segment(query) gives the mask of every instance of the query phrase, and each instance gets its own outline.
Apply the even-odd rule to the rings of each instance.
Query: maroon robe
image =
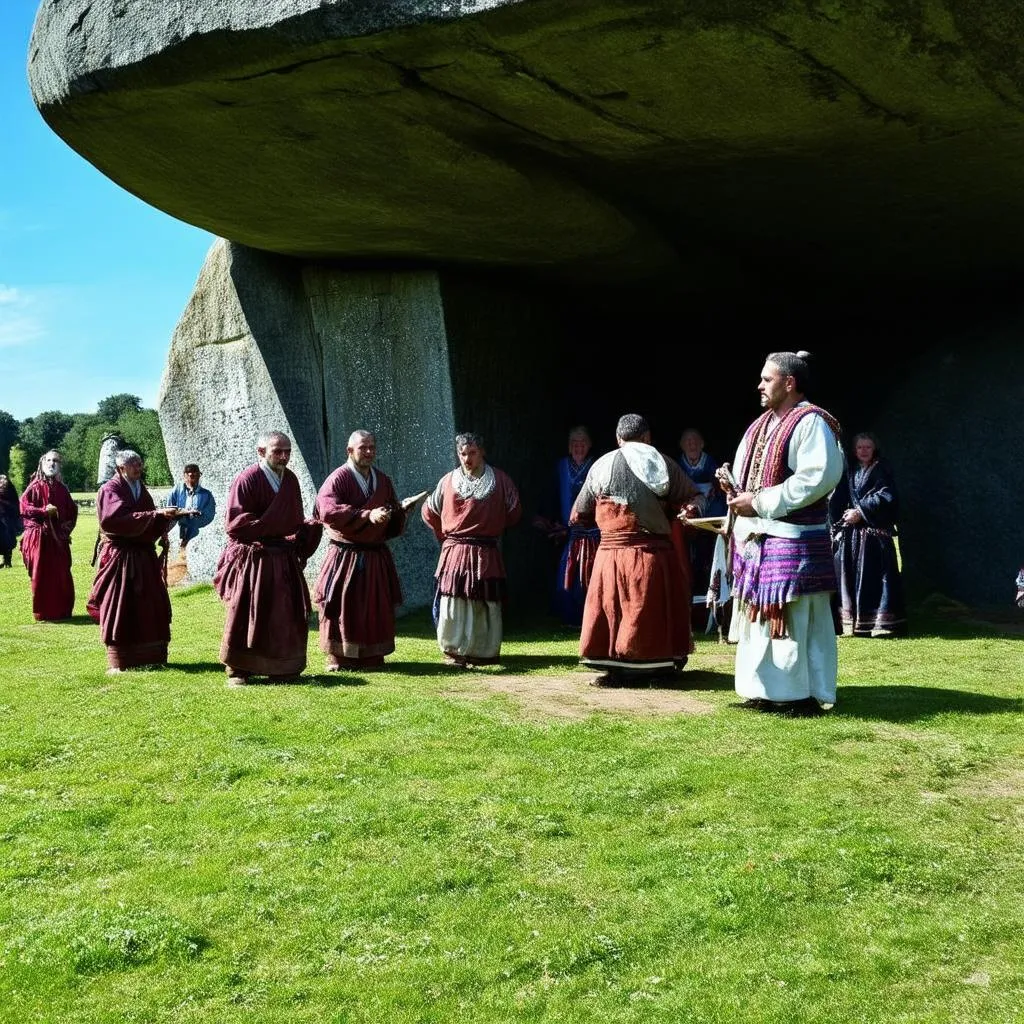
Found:
[[[376,487],[370,495],[365,495],[356,477],[358,472],[348,462],[329,476],[318,492],[315,515],[326,526],[330,542],[314,590],[314,600],[320,609],[320,646],[333,662],[346,667],[380,666],[395,647],[395,608],[403,602],[400,582],[387,540],[403,533],[407,517],[397,498],[390,477],[375,469]],[[368,519],[372,508],[391,507],[391,517],[386,523],[374,524]]]
[[[143,484],[136,500],[127,481],[117,474],[101,486],[97,495],[97,516],[102,542],[98,555],[96,573],[87,604],[87,612],[99,622],[101,637],[106,646],[109,667],[121,669],[166,663],[170,636],[171,610],[164,574],[167,534],[171,521],[156,509],[152,497]],[[154,549],[157,542],[161,547],[161,556]]]
[[[435,578],[439,594],[462,599],[505,602],[507,595],[506,570],[498,542],[505,529],[518,523],[522,512],[518,490],[506,472],[491,466],[495,479],[495,487],[485,499],[461,498],[452,486],[453,472],[446,473],[422,509],[421,515],[442,545]]]
[[[668,477],[666,492],[659,496],[634,474],[620,450],[602,457],[592,469],[570,515],[570,525],[596,523],[601,533],[585,605],[580,644],[581,661],[590,667],[606,670],[627,679],[683,667],[693,650],[690,587],[682,552],[673,537],[676,511],[691,502],[703,503],[697,487],[673,460],[663,455]]]
[[[305,521],[298,480],[292,471],[285,469],[279,491],[275,493],[259,462],[238,474],[230,487],[224,523],[229,540],[214,575],[215,590],[228,607],[219,659],[230,669],[245,674],[285,677],[298,675],[307,665],[308,617],[311,607],[308,588],[302,570],[308,557],[315,551],[322,535],[322,525]]]
[[[34,618],[38,620],[58,620],[70,617],[73,610],[75,593],[72,575],[71,534],[77,522],[78,508],[66,486],[59,480],[48,481],[44,478],[31,480],[20,500],[20,512],[25,524],[21,545],[22,554],[31,582]],[[50,517],[44,511],[46,504],[52,504],[58,509],[56,517]]]

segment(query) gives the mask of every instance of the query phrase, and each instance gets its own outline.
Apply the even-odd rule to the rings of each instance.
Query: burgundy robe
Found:
[[[518,523],[522,512],[518,490],[506,472],[491,466],[495,479],[495,487],[485,499],[461,498],[452,487],[452,472],[445,475],[421,510],[422,520],[431,528],[442,545],[435,576],[439,594],[463,599],[504,602],[507,595],[506,572],[498,541],[505,529]]]
[[[230,668],[246,674],[287,677],[297,675],[306,667],[309,617],[311,606],[308,588],[302,570],[308,557],[315,551],[322,535],[322,525],[305,521],[298,479],[286,468],[279,490],[276,494],[259,463],[240,472],[230,487],[224,523],[229,540],[221,556],[214,578],[215,589],[228,608],[220,655],[221,661]]]
[[[124,669],[140,666],[166,663],[170,637],[171,607],[163,571],[167,532],[171,522],[157,510],[149,491],[143,485],[136,500],[129,485],[118,473],[104,484],[97,493],[97,517],[102,540],[94,579],[86,610],[99,624],[110,667]],[[154,549],[157,542],[161,547],[161,556]]]
[[[58,620],[70,617],[73,610],[75,593],[72,575],[71,534],[77,522],[78,508],[65,484],[57,480],[34,479],[29,483],[20,500],[20,508],[24,529],[21,545],[22,554],[31,582],[34,618],[38,620]],[[46,504],[53,504],[58,510],[56,517],[51,518],[44,511]]]
[[[696,486],[673,460],[663,455],[668,481],[664,494],[658,495],[630,470],[625,455],[619,449],[601,457],[592,469],[570,515],[570,525],[597,523],[601,537],[587,594],[580,643],[581,661],[589,666],[629,677],[684,667],[692,650],[690,586],[681,550],[673,540],[674,513],[687,504],[702,501]]]
[[[319,489],[315,514],[327,529],[330,542],[314,590],[314,600],[320,609],[320,647],[336,663],[349,667],[381,665],[395,647],[395,608],[403,602],[400,582],[387,540],[403,533],[407,517],[398,500],[389,476],[376,469],[376,488],[370,495],[365,495],[349,462],[333,472]],[[370,523],[370,510],[382,507],[391,507],[391,519],[381,524]]]

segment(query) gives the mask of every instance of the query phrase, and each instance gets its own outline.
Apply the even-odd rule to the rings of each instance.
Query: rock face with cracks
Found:
[[[810,0],[566,3],[562,0],[336,0],[43,0],[30,46],[29,77],[42,116],[83,157],[144,201],[233,243],[216,245],[173,343],[160,401],[171,461],[223,447],[225,470],[247,460],[260,428],[292,429],[309,493],[339,460],[338,440],[359,425],[379,430],[381,467],[418,490],[451,464],[451,431],[489,426],[528,506],[572,421],[592,420],[600,450],[608,447],[614,414],[639,408],[661,424],[659,443],[668,451],[685,422],[701,420],[727,458],[753,403],[680,390],[685,379],[736,370],[734,394],[747,397],[767,349],[807,347],[827,353],[835,407],[849,430],[877,428],[901,476],[910,539],[941,553],[932,584],[971,601],[1000,601],[1015,564],[1011,524],[976,526],[927,497],[964,488],[942,445],[962,417],[972,450],[971,488],[995,494],[1020,459],[1000,460],[981,423],[1013,421],[1014,399],[991,373],[1017,320],[1014,294],[990,297],[993,282],[1016,281],[1024,267],[1024,9],[1014,0]],[[597,340],[645,353],[646,391],[627,372],[582,370],[572,354]],[[934,393],[923,384],[950,358],[985,394],[942,389],[952,406],[933,432]],[[434,551],[401,541],[411,551],[402,582],[428,575]],[[952,337],[943,313],[953,291],[958,309],[977,309]],[[511,541],[518,563],[543,562],[525,541]],[[503,297],[490,305],[469,295],[476,272],[490,275],[478,295]],[[487,400],[480,373],[497,380],[498,399]],[[201,534],[212,558],[220,539],[213,528]],[[905,311],[898,329],[888,309],[897,299]],[[842,356],[866,344],[869,360]]]

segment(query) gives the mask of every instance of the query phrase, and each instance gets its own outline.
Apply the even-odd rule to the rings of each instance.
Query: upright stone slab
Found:
[[[219,506],[215,520],[189,546],[189,580],[210,580],[226,540],[223,519],[230,480],[256,458],[256,439],[267,430],[283,430],[293,441],[292,468],[299,478],[305,508],[311,512],[319,484],[346,458],[345,444],[350,431],[361,428],[377,432],[380,467],[392,476],[401,496],[430,487],[454,462],[452,439],[455,432],[444,321],[436,275],[428,272],[392,273],[344,271],[267,254],[219,239],[211,248],[192,296],[173,337],[158,402],[169,462],[176,477],[186,462],[198,462]],[[392,542],[408,609],[429,604],[437,546],[415,514],[404,537]],[[327,542],[307,564],[307,577],[313,581]]]
[[[204,485],[213,492],[217,503],[217,518],[189,546],[189,577],[194,580],[210,580],[225,542],[223,523],[228,488],[235,475],[255,460],[258,435],[269,430],[281,430],[290,436],[294,447],[291,467],[300,480],[304,506],[310,510],[326,466],[322,431],[317,424],[322,406],[322,388],[315,343],[304,304],[299,267],[283,259],[218,240],[209,252],[188,305],[174,333],[157,403],[171,472],[177,478],[186,462],[195,462],[202,468]]]
[[[438,278],[434,272],[342,272],[317,264],[307,265],[303,276],[313,328],[322,354],[325,442],[330,470],[347,460],[346,442],[353,429],[370,429],[377,435],[377,465],[392,478],[400,498],[432,488],[440,476],[455,465],[453,404],[446,330]],[[431,532],[421,523],[419,505],[411,515],[404,535],[391,544],[407,607],[429,605],[438,546]]]

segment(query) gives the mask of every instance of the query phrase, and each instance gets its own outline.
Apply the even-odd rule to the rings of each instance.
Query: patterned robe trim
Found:
[[[772,432],[767,431],[775,414],[769,409],[750,425],[746,433],[744,459],[739,478],[742,489],[753,491],[781,484],[790,474],[787,462],[787,454],[790,440],[797,425],[805,415],[817,414],[822,417],[839,440],[841,431],[838,421],[823,408],[810,404],[793,407]],[[827,497],[785,516],[781,521],[807,525],[825,522],[827,517]]]
[[[783,521],[810,527],[795,538],[752,534],[733,554],[733,591],[751,622],[763,621],[770,624],[772,638],[786,637],[785,605],[805,595],[834,591],[837,587],[831,541],[827,526],[827,498],[823,498],[784,517]],[[812,404],[793,408],[769,435],[767,431],[773,413],[768,411],[756,420],[747,431],[745,456],[740,477],[741,486],[749,491],[779,484],[790,474],[786,455],[794,429],[804,416],[815,413],[823,418],[838,439],[841,431],[837,420],[825,410]]]

